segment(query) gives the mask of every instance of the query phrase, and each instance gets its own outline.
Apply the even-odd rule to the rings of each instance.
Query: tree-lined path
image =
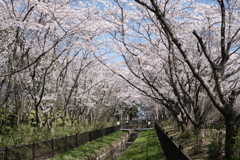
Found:
[[[223,142],[216,155],[216,159],[224,156],[227,160],[240,158],[240,140],[239,136],[240,118],[240,78],[239,74],[240,68],[240,4],[239,0],[214,0],[210,1],[200,0],[60,0],[0,0],[0,143],[1,147],[30,143],[51,137],[59,136],[59,132],[73,132],[81,130],[87,126],[98,127],[124,120],[131,120],[135,118],[143,119],[174,120],[183,133],[194,132],[197,148],[196,152],[201,152],[201,145],[208,131],[216,131],[213,138],[219,137],[220,133],[224,134]],[[215,146],[214,140],[209,146]]]

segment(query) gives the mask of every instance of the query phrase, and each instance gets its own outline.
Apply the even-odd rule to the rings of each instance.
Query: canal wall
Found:
[[[114,155],[119,152],[128,140],[132,132],[130,130],[126,135],[122,137],[115,143],[111,145],[106,147],[102,150],[101,151],[100,153],[95,153],[95,155],[92,155],[88,157],[88,160],[111,160],[113,155]]]

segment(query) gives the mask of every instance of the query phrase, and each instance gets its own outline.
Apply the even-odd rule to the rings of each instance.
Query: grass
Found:
[[[165,160],[164,154],[162,150],[158,141],[157,136],[155,130],[148,130],[144,131],[141,131],[139,136],[134,142],[123,154],[118,160]]]
[[[51,159],[52,160],[74,160],[79,159],[83,160],[88,159],[92,156],[97,154],[103,152],[105,148],[117,142],[120,138],[124,136],[129,133],[123,131],[119,131],[111,134],[98,139],[94,141],[88,142],[88,143],[77,148],[73,150],[66,152]]]

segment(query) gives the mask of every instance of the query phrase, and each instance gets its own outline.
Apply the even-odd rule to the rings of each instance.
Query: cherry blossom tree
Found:
[[[169,18],[167,19],[163,13],[163,11],[160,6],[156,1],[151,1],[151,6],[141,1],[136,1],[154,13],[160,23],[161,23],[165,30],[165,33],[169,35],[169,40],[171,40],[175,45],[196,78],[197,78],[204,88],[215,107],[224,115],[226,122],[226,128],[225,155],[228,160],[233,154],[233,150],[231,150],[231,147],[234,142],[234,138],[239,128],[239,112],[235,106],[236,98],[239,94],[239,90],[238,81],[234,81],[234,88],[228,86],[232,83],[228,81],[230,75],[235,75],[238,71],[238,62],[234,63],[234,69],[230,62],[234,60],[232,57],[236,58],[239,47],[239,41],[237,41],[237,37],[240,29],[235,20],[237,17],[237,5],[240,5],[235,1],[218,1],[218,5],[208,5],[213,8],[209,11],[208,6],[204,5],[200,5],[203,11],[205,6],[206,8],[205,12],[217,11],[215,13],[216,18],[214,20],[210,14],[203,14],[199,15],[202,19],[200,20],[208,22],[203,26],[208,29],[203,29],[197,28],[191,32],[193,36],[195,36],[198,41],[201,51],[205,56],[205,58],[211,68],[214,79],[214,88],[208,83],[201,73],[198,72],[195,66],[189,56],[189,53],[186,49],[186,45],[180,44],[185,42],[178,36],[180,32],[176,32],[175,28],[171,27],[171,24],[168,24]],[[203,32],[208,31],[214,32],[209,35]],[[215,45],[211,44],[215,42]],[[226,86],[226,80],[228,83]],[[198,9],[196,12],[199,13]],[[192,35],[188,35],[189,37]]]
[[[65,128],[69,121],[73,127],[77,119],[87,119],[91,115],[95,115],[90,118],[95,121],[100,116],[105,113],[106,107],[114,108],[114,96],[117,102],[124,101],[124,98],[120,100],[113,89],[115,85],[121,88],[115,79],[110,80],[103,77],[105,70],[99,69],[98,61],[94,60],[93,54],[99,50],[98,45],[101,41],[100,40],[109,26],[101,19],[102,10],[94,2],[67,0],[63,0],[44,1],[40,0],[16,1],[4,0],[0,2],[1,22],[0,21],[1,46],[1,65],[0,76],[1,92],[0,105],[13,113],[13,116],[17,117],[19,121],[27,118],[29,125],[31,122],[30,115],[34,114],[32,120],[36,122],[37,126],[41,129],[45,124],[53,133],[57,118],[61,118]],[[107,102],[110,98],[112,103]],[[109,95],[110,93],[114,93],[114,95]],[[109,85],[113,87],[105,87]],[[104,93],[109,91],[109,94]]]
[[[9,111],[9,116],[15,117],[17,126],[26,119],[30,125],[30,115],[34,114],[33,119],[39,128],[46,127],[53,133],[57,120],[61,119],[65,129],[67,125],[75,126],[83,121],[92,122],[105,119],[109,120],[118,116],[122,110],[130,110],[141,99],[147,99],[141,102],[148,106],[152,106],[152,110],[156,110],[165,114],[166,109],[177,120],[183,131],[189,122],[200,130],[210,119],[209,113],[217,111],[225,117],[226,130],[225,153],[227,159],[234,155],[232,147],[236,135],[240,125],[239,98],[240,91],[239,84],[239,53],[240,47],[239,34],[239,2],[235,0],[224,1],[218,0],[207,3],[191,0],[176,1],[172,0],[96,0],[86,1],[64,0],[24,0],[20,1],[10,0],[1,0],[0,5],[0,54],[0,107]],[[7,114],[0,110],[0,114]],[[154,116],[159,118],[159,113]]]
[[[107,4],[113,9],[108,8],[109,16],[104,19],[115,24],[115,28],[109,33],[114,41],[116,53],[122,56],[125,61],[127,66],[132,74],[143,82],[140,84],[133,83],[129,77],[122,77],[133,86],[154,99],[162,99],[169,103],[170,97],[173,101],[177,96],[177,101],[170,103],[181,105],[181,109],[184,109],[183,105],[190,105],[188,111],[185,107],[184,113],[188,113],[189,109],[194,105],[195,111],[200,109],[201,104],[197,103],[200,94],[206,94],[211,102],[201,111],[204,116],[209,110],[209,106],[213,105],[225,118],[226,129],[225,152],[226,158],[229,159],[234,153],[231,148],[234,143],[234,139],[239,129],[240,114],[238,105],[236,105],[236,101],[239,95],[239,81],[238,77],[239,69],[239,30],[239,2],[235,0],[231,1],[223,1],[219,0],[211,3],[201,3],[193,1],[161,1],[153,0],[117,1]],[[168,66],[172,68],[167,72],[171,75],[164,74],[164,68],[167,68],[163,61],[168,60],[168,55],[174,55]],[[192,119],[190,114],[186,114],[192,123],[196,120]],[[198,88],[194,88],[193,84],[188,84],[196,82]],[[192,80],[188,81],[187,76],[193,76]],[[185,76],[179,75],[182,71],[186,72]],[[187,68],[184,70],[177,66],[178,65]],[[191,88],[191,92],[186,92],[188,88]],[[172,85],[166,84],[170,80]],[[201,112],[195,112],[195,116]],[[157,69],[153,71],[155,65]],[[169,90],[165,87],[169,85]],[[190,100],[195,101],[193,104]],[[181,78],[185,78],[183,82]]]

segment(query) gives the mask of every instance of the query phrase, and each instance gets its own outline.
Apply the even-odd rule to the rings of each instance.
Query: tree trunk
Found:
[[[175,116],[178,118],[176,118],[178,126],[178,131],[180,128],[181,127],[182,134],[185,130],[184,123],[184,122],[181,117],[180,115]]]
[[[231,116],[227,116],[225,120],[226,124],[226,131],[225,148],[225,158],[228,160],[230,160],[233,155],[234,157],[234,153],[233,146],[235,143],[235,139],[233,138],[237,136],[237,133],[239,129],[240,120],[235,117],[237,116],[233,115],[229,115]]]
[[[30,112],[30,109],[28,109],[27,114],[28,124],[30,127],[31,123]]]
[[[201,152],[202,151],[202,147],[203,137],[205,136],[204,129],[203,130],[202,126],[198,126],[196,127],[195,125],[195,132],[196,140],[195,138],[196,142],[195,141],[196,144],[194,150],[194,151],[196,154]]]
[[[66,130],[67,128],[66,129],[67,123],[67,111],[65,109],[64,113],[63,117],[64,115],[63,120],[63,129]]]
[[[38,132],[40,130],[39,119],[39,113],[38,106],[35,106],[35,110],[36,124],[37,128],[38,126]]]
[[[55,117],[53,120],[52,118],[51,125],[50,132],[53,133],[55,132],[55,128],[56,124]]]
[[[39,132],[40,130],[43,126],[43,123],[42,116],[38,111],[38,122]]]

